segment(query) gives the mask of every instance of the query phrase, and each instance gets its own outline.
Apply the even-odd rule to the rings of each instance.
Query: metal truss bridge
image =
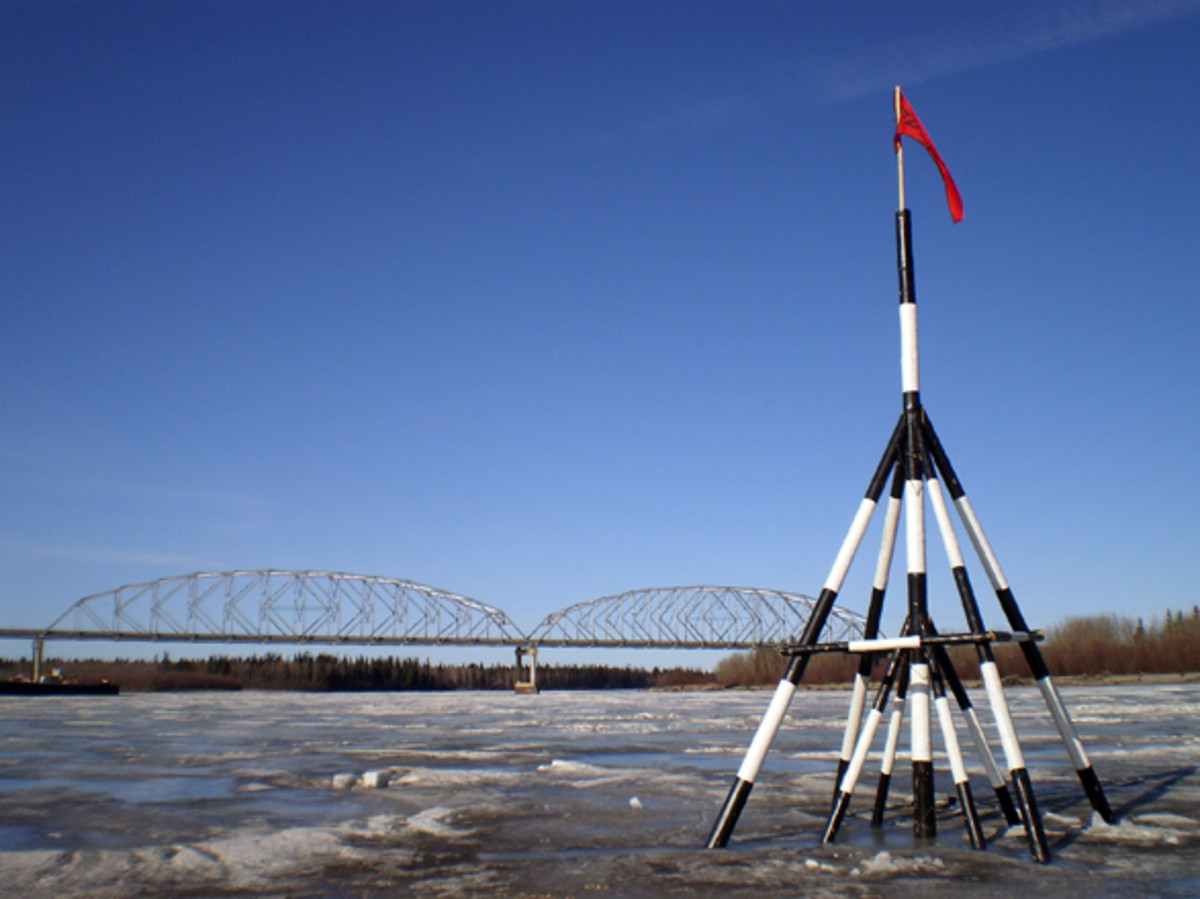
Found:
[[[340,573],[265,570],[190,574],[126,586],[80,599],[43,630],[0,630],[0,638],[27,638],[39,645],[52,639],[153,642],[362,645],[509,646],[536,651],[537,647],[611,647],[725,649],[779,648],[797,642],[816,601],[804,595],[762,589],[708,586],[642,589],[585,602],[552,613],[527,633],[500,609],[461,595],[404,580]],[[862,637],[866,620],[854,613],[835,607],[820,640],[826,643]]]

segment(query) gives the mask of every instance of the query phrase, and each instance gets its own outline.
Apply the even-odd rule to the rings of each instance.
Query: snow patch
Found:
[[[882,851],[850,871],[851,877],[883,878],[901,874],[923,873],[928,874],[944,873],[946,867],[942,859],[935,857],[894,858],[888,851]]]
[[[1120,820],[1114,824],[1105,823],[1098,813],[1094,813],[1091,822],[1082,834],[1082,838],[1091,841],[1133,843],[1144,845],[1178,845],[1189,837],[1195,836],[1197,828],[1196,822],[1181,816],[1167,815],[1158,816],[1152,815]],[[1187,823],[1182,826],[1164,826],[1160,823],[1162,818],[1168,818]]]
[[[443,820],[456,810],[442,806],[437,806],[425,810],[407,819],[406,824],[409,829],[419,832],[446,838],[459,838],[469,836],[473,831],[469,829],[456,828]]]

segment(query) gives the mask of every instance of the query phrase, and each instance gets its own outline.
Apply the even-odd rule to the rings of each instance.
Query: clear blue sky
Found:
[[[956,176],[966,220],[952,225],[935,167],[914,143],[907,154],[921,328],[922,395],[1031,624],[1096,613],[1153,616],[1200,601],[1200,398],[1200,67],[1200,2],[936,2],[122,2],[5,2],[0,18],[0,624],[37,628],[87,594],[188,571],[270,567],[344,571],[412,579],[496,604],[528,630],[555,608],[640,587],[714,583],[818,593],[900,409],[891,87],[900,83]],[[942,549],[930,541],[931,607],[944,622],[958,618]],[[846,606],[864,611],[877,543],[877,521],[842,593]],[[884,625],[896,628],[904,608],[902,550]],[[1003,623],[978,565],[971,569],[990,624]]]

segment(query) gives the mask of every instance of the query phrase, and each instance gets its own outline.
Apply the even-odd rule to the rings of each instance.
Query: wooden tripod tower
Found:
[[[798,644],[785,649],[791,660],[754,737],[709,837],[708,848],[725,847],[812,654],[820,652],[860,652],[829,819],[822,839],[835,840],[882,719],[891,709],[871,824],[881,825],[906,701],[911,710],[911,750],[915,837],[928,839],[936,835],[931,711],[935,709],[971,846],[983,850],[985,842],[957,735],[949,697],[956,701],[1007,823],[1023,825],[1034,861],[1049,862],[1050,854],[1033,790],[995,660],[993,643],[1017,641],[1095,812],[1110,824],[1115,818],[1039,648],[1040,633],[1031,632],[920,398],[917,322],[910,216],[905,204],[902,133],[923,143],[943,174],[955,219],[961,218],[961,202],[947,170],[898,87],[895,96],[900,201],[896,217],[903,409]],[[891,486],[863,640],[820,644],[819,638],[889,477]],[[929,612],[926,585],[926,496],[931,505],[950,564],[968,630],[962,633],[940,634]],[[981,677],[1008,773],[1003,774],[946,649],[953,644],[973,645],[978,656]],[[905,542],[907,557],[907,615],[900,637],[881,639],[878,630],[902,509],[905,514]],[[946,491],[987,574],[1010,631],[987,630],[971,584],[946,499]],[[868,714],[863,717],[875,656],[891,654]]]

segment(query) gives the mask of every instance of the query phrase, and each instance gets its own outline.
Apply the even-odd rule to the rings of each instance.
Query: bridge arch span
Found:
[[[194,573],[125,586],[78,600],[43,632],[46,638],[190,642],[309,643],[373,645],[400,644],[475,644],[512,645],[526,638],[503,611],[468,597],[405,580],[346,573],[270,570]]]
[[[757,588],[714,586],[644,588],[577,604],[549,615],[530,633],[530,642],[539,645],[662,647],[720,649],[746,649],[776,647],[797,643],[817,601],[806,595]],[[865,630],[865,617],[836,606],[831,612],[820,640],[839,641],[862,637]]]

